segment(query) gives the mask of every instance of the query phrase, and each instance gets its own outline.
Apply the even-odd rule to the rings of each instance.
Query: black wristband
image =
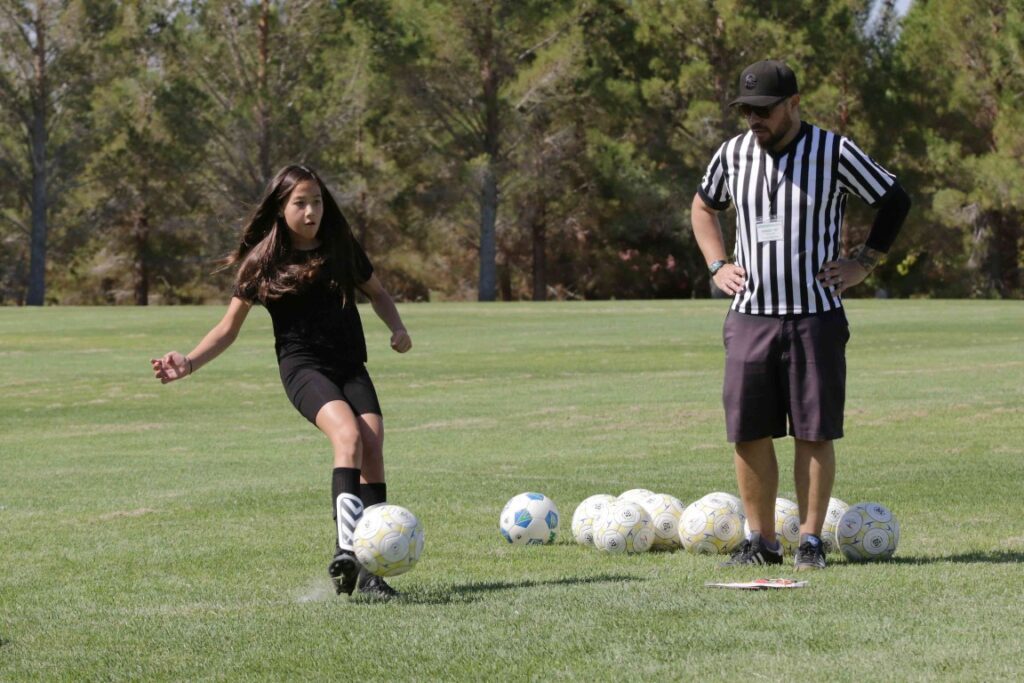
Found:
[[[722,260],[715,260],[709,267],[709,272],[712,278],[723,266],[729,262]]]

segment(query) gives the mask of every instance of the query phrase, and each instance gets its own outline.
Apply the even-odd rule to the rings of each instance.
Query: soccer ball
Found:
[[[501,512],[499,520],[499,527],[502,535],[509,543],[525,545],[553,543],[557,533],[559,524],[559,513],[553,501],[541,493],[528,492],[517,495],[510,499]]]
[[[415,515],[406,508],[392,504],[382,503],[366,508],[354,531],[354,553],[359,562],[368,572],[380,576],[394,576],[405,573],[414,567],[422,553],[424,542],[424,528]]]
[[[608,553],[635,553],[644,552],[650,549],[655,536],[651,517],[639,504],[626,500],[618,500],[608,504],[595,522],[593,534],[595,547]]]
[[[618,500],[623,500],[638,503],[655,493],[650,490],[642,488],[634,488],[636,489],[631,489],[624,492],[618,496]]]
[[[651,516],[655,535],[652,546],[655,549],[675,549],[682,546],[679,536],[679,521],[686,506],[679,499],[667,494],[654,494],[640,501],[641,506]]]
[[[614,496],[607,494],[597,494],[587,498],[578,505],[573,515],[571,528],[575,541],[582,545],[593,546],[594,542],[593,529],[595,523],[601,512],[612,502],[616,500]]]
[[[821,538],[826,553],[835,552],[839,551],[836,538],[836,531],[838,523],[842,517],[849,508],[848,504],[841,500],[833,497],[830,501],[822,528]]]
[[[794,553],[800,541],[800,517],[798,505],[794,501],[784,498],[777,498],[775,509],[775,529],[777,537],[781,544],[784,553]]]
[[[743,514],[733,510],[725,500],[703,498],[689,505],[682,514],[679,525],[679,534],[682,545],[687,551],[697,554],[714,554],[731,552],[744,540],[743,529],[745,520]]]
[[[857,503],[848,509],[839,520],[836,531],[836,536],[839,549],[848,560],[855,561],[877,560],[890,558],[896,550],[899,540],[900,531],[898,522],[889,509],[878,503]]]
[[[727,504],[733,511],[743,515],[745,514],[742,502],[740,498],[732,494],[724,492],[711,492],[702,498],[711,500],[713,504],[717,505],[723,503]]]
[[[799,544],[800,536],[800,522],[798,504],[786,498],[776,498],[775,515],[775,532],[784,553],[794,553]],[[751,532],[748,521],[744,521],[744,533],[748,538]]]

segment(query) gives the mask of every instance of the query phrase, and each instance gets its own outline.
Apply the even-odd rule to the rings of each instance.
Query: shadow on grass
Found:
[[[518,590],[552,586],[574,586],[590,584],[644,581],[648,579],[627,575],[616,575],[607,574],[589,577],[565,577],[548,580],[526,580],[483,582],[476,582],[431,588],[403,594],[395,603],[400,604],[467,604],[479,600],[483,594],[508,590]],[[357,599],[367,604],[377,602],[372,599]]]
[[[1005,563],[1010,564],[1024,562],[1024,551],[976,551],[962,554],[943,556],[907,556],[897,555],[886,562],[893,564],[920,565],[943,563],[984,564],[988,563],[997,564]]]

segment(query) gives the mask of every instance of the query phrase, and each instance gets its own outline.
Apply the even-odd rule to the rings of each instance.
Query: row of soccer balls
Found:
[[[643,489],[631,489],[616,497],[609,494],[593,495],[581,502],[572,517],[572,533],[577,543],[613,553],[635,553],[655,549],[671,550],[681,548],[697,554],[727,554],[735,550],[750,533],[740,499],[732,494],[713,492],[687,506],[677,498]],[[899,543],[899,523],[886,507],[876,503],[861,503],[851,506],[836,498],[831,498],[821,537],[827,552],[839,552],[852,561],[890,558]],[[559,527],[559,513],[553,501],[542,493],[528,492],[513,497],[502,510],[498,523],[503,537],[512,544],[545,544],[554,542]],[[800,533],[799,511],[796,502],[777,497],[775,511],[775,531],[785,553],[792,554],[799,543]]]

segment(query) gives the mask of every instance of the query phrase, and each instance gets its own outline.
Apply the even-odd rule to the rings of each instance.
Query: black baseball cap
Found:
[[[740,74],[738,95],[730,104],[730,106],[745,104],[752,106],[772,106],[784,99],[798,93],[798,89],[796,77],[793,71],[781,61],[773,60],[764,60],[750,65]]]

